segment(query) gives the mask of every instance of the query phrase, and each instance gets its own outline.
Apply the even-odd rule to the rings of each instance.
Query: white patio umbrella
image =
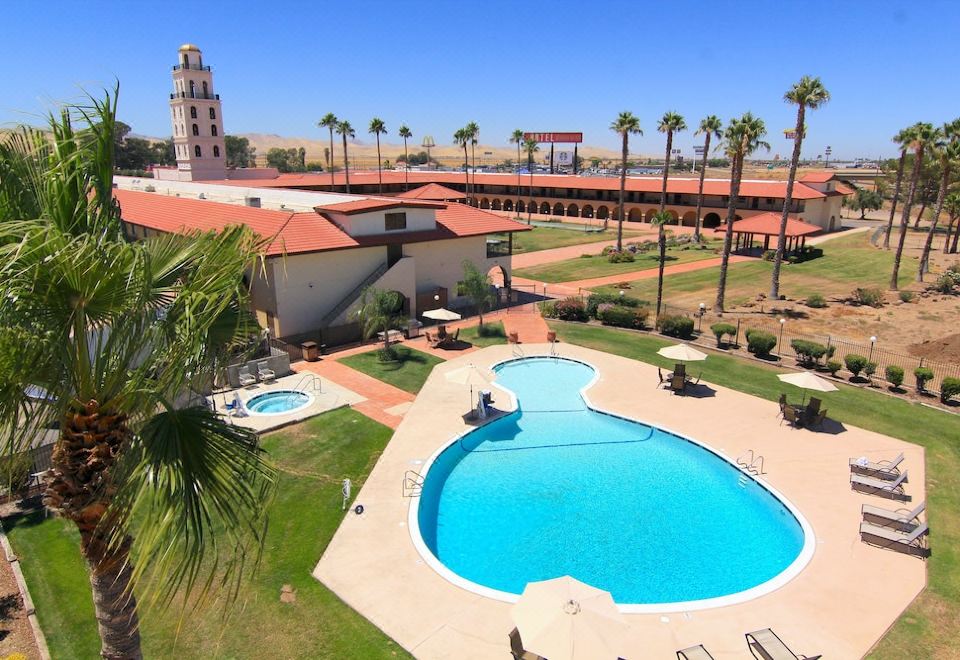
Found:
[[[808,390],[823,392],[837,391],[838,388],[830,382],[808,371],[804,371],[794,373],[778,375],[778,379],[783,382],[799,387],[804,390],[804,397],[803,401],[805,402],[806,392]]]
[[[436,308],[438,309],[429,310],[423,313],[424,317],[434,320],[447,322],[452,321],[459,320],[463,317],[460,314],[444,308]]]
[[[587,659],[591,660],[616,659],[623,655],[629,629],[609,593],[582,583],[568,576],[555,579],[528,583],[520,599],[511,609],[511,615],[517,627],[524,650],[554,660]]]
[[[457,384],[466,385],[470,385],[470,393],[471,409],[474,405],[473,396],[473,387],[487,384],[496,377],[490,370],[480,368],[472,363],[465,366],[455,369],[447,373],[445,377],[450,382]]]
[[[684,343],[661,348],[658,352],[658,354],[669,359],[677,360],[682,362],[691,361],[701,361],[706,359],[708,355]]]

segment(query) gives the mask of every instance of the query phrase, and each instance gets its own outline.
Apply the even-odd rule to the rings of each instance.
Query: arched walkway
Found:
[[[651,208],[646,211],[645,216],[645,222],[652,223],[655,215],[658,212],[657,209]]]
[[[564,216],[564,208],[562,203],[558,203],[554,204],[553,211],[553,215],[558,216]]]
[[[570,217],[579,217],[579,210],[576,204],[570,204],[566,210],[566,215]]]
[[[703,221],[703,228],[714,228],[720,226],[721,222],[721,218],[720,215],[714,212],[712,212],[705,215]]]
[[[505,269],[499,265],[495,265],[489,270],[487,274],[491,281],[494,287],[501,288],[510,288],[510,279]]]
[[[696,211],[689,211],[684,213],[681,220],[681,224],[684,226],[694,226],[696,219]]]
[[[525,213],[526,211],[526,205],[524,201],[519,199],[516,209],[518,213]]]
[[[601,220],[609,218],[609,210],[607,206],[599,206],[596,213],[596,217]]]
[[[667,213],[671,216],[671,220],[668,224],[678,224],[679,220],[679,215],[676,211],[671,209],[667,209]]]
[[[513,211],[513,202],[511,199],[507,199],[503,201],[502,208],[505,211]]]
[[[480,201],[480,208],[483,209],[490,209],[490,204],[489,199],[485,198],[484,198]]]
[[[548,215],[550,214],[550,206],[548,202],[542,202],[540,205],[540,209],[539,211],[541,214]]]
[[[594,210],[592,206],[588,204],[584,206],[581,212],[581,217],[588,218],[594,218]]]
[[[627,217],[628,222],[643,222],[643,214],[640,208],[633,208],[628,211]]]
[[[490,206],[491,210],[501,210],[502,206],[501,201],[500,199],[493,199]]]

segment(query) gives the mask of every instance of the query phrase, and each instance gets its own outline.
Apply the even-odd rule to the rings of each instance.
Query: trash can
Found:
[[[312,341],[306,341],[301,344],[302,353],[304,360],[312,362],[318,360],[318,350],[316,342]]]
[[[407,337],[411,339],[415,338],[420,336],[421,329],[423,325],[419,320],[415,319],[410,319],[408,324],[407,333]]]

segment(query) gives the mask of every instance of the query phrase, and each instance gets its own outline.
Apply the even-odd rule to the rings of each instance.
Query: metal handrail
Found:
[[[305,374],[303,378],[299,381],[293,389],[300,390],[303,384],[309,380],[314,392],[323,393],[322,388],[322,382],[320,378],[314,374]]]
[[[402,486],[402,497],[416,497],[420,495],[424,482],[424,477],[418,472],[414,470],[407,470],[404,475]]]

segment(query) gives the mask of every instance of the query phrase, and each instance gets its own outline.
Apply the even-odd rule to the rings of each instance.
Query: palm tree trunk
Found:
[[[958,249],[958,239],[960,239],[960,226],[957,226],[954,231],[951,248],[950,247],[949,253],[956,254]]]
[[[348,159],[347,142],[347,137],[344,133],[342,137],[343,143],[344,154],[345,172],[345,177],[346,193],[350,194],[349,167]]]
[[[913,227],[918,228],[923,217],[923,215],[927,207],[927,202],[925,199],[921,204],[920,210],[916,219],[915,219]]]
[[[698,193],[696,211],[694,238],[694,242],[699,243],[701,240],[701,217],[703,201],[703,191],[707,161],[711,137],[711,133],[707,131],[705,137],[703,162],[702,163],[702,168],[699,179]]]
[[[659,252],[658,271],[658,281],[656,311],[656,319],[660,316],[662,304],[663,284],[665,261],[666,240],[663,222],[658,222],[658,248]],[[665,160],[664,170],[662,180],[662,187],[659,212],[662,213],[665,211],[669,168],[672,145],[672,131],[667,130],[667,134]]]
[[[929,270],[929,259],[934,235],[937,228],[942,211],[950,177],[950,165],[947,161],[943,167],[943,173],[936,203],[934,216],[929,228],[920,260],[918,268],[917,281],[922,283],[924,274]]]
[[[378,194],[381,195],[383,194],[382,187],[382,165],[380,144],[379,137],[379,131],[376,134],[377,149],[378,159],[377,163],[378,177]]]
[[[334,161],[334,146],[333,127],[331,126],[327,128],[329,128],[330,145],[330,161],[329,159],[330,169],[331,187],[330,191],[334,192],[335,179],[334,176],[334,169],[333,165]]]
[[[774,258],[771,279],[770,300],[779,300],[780,296],[779,288],[780,282],[780,274],[786,246],[786,230],[788,221],[793,189],[800,157],[804,126],[805,105],[800,103],[797,113],[793,153],[787,180],[776,251]]]
[[[622,250],[622,236],[624,209],[625,183],[625,178],[628,154],[628,135],[625,130],[622,137],[622,155],[621,170],[619,186],[618,217],[617,246],[618,252]]]
[[[956,220],[956,216],[950,216],[948,225],[944,244],[942,250],[943,254],[949,253],[949,248],[954,229],[954,224]]]
[[[904,204],[901,219],[898,246],[894,257],[894,261],[889,288],[892,290],[898,290],[898,280],[899,270],[903,252],[907,230],[909,226],[910,215],[911,209],[915,196],[922,165],[923,155],[923,148],[921,147],[916,150],[910,186],[907,197]]]
[[[730,196],[728,204],[726,226],[716,299],[714,306],[714,311],[719,314],[723,313],[728,266],[730,254],[732,248],[733,226],[739,193],[743,154],[736,154],[732,163]]]
[[[83,553],[88,565],[96,619],[101,640],[101,656],[108,660],[138,660],[142,657],[136,599],[130,590],[132,567],[129,561],[129,539],[124,542],[122,550],[114,552],[107,556],[100,553],[91,555],[91,545],[102,545],[102,540],[94,544],[86,544]]]
[[[465,158],[465,193],[467,197],[466,201],[468,205],[471,205],[470,188],[469,165],[469,160],[467,146],[466,142],[464,142],[463,146]]]
[[[472,143],[471,146],[471,159],[473,172],[472,173],[472,182],[471,186],[473,193],[473,199],[474,205],[479,206],[476,197],[476,179],[475,181],[476,171],[475,148],[476,145]]]
[[[901,189],[902,180],[904,172],[907,150],[903,149],[900,156],[897,173],[894,191],[892,198],[891,208],[889,217],[884,236],[883,245],[884,249],[890,249],[890,238],[897,205]]]
[[[530,198],[527,205],[528,215],[528,227],[532,222],[532,211],[530,203],[533,199],[532,189],[533,185],[533,154],[531,151],[528,155],[528,170],[530,179],[529,194]],[[606,231],[606,224],[604,228]]]
[[[405,183],[404,187],[405,191],[409,189],[408,175],[409,171],[409,160],[407,143],[407,139],[408,138],[404,137],[404,144],[405,166],[404,170],[405,176]]]
[[[514,206],[514,211],[515,217],[517,217],[516,208],[521,198],[521,177],[519,164],[521,159],[521,145],[519,141],[517,143],[517,152],[518,156],[517,161],[517,173],[518,177],[517,184],[517,200]]]

